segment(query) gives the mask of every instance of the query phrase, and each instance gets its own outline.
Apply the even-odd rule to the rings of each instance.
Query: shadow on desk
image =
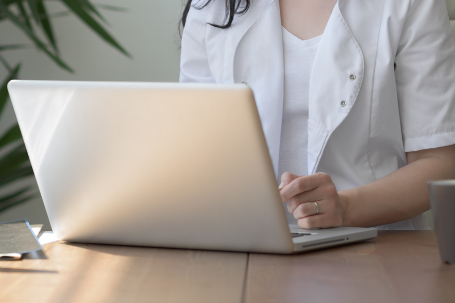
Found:
[[[65,245],[76,248],[106,254],[137,258],[148,258],[157,254],[160,255],[172,256],[172,258],[176,258],[191,255],[200,257],[207,254],[219,254],[223,255],[230,254],[247,254],[243,252],[216,251],[208,250],[203,250],[193,249],[191,250],[178,248],[158,247],[137,246],[127,245],[94,244],[92,243],[68,242],[61,242],[61,245]]]
[[[29,269],[11,268],[0,268],[0,273],[31,273],[44,274],[42,273],[49,274],[56,274],[60,272],[53,270],[39,270]]]

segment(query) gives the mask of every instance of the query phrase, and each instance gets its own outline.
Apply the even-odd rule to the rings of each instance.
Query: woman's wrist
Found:
[[[353,188],[353,189],[346,190],[338,192],[339,199],[342,206],[344,210],[342,219],[343,221],[342,226],[349,227],[357,226],[355,223],[353,211],[355,203],[359,194],[357,188]]]

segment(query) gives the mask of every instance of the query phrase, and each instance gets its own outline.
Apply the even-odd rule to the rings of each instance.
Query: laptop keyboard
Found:
[[[310,236],[313,234],[309,233],[291,233],[292,238],[300,237],[305,236]]]

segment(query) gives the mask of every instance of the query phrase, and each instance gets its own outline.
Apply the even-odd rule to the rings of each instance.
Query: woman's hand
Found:
[[[342,226],[344,222],[344,216],[346,212],[346,202],[342,201],[333,182],[328,174],[324,173],[318,173],[308,176],[299,176],[286,172],[281,176],[280,193],[283,203],[289,201],[287,208],[289,212],[298,220],[298,225],[302,228],[306,229],[325,228]],[[319,213],[316,212],[319,206]]]

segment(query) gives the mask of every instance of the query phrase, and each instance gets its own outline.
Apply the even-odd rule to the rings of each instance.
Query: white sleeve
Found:
[[[396,66],[395,71],[400,115],[405,151],[408,152],[445,146],[455,144],[455,45],[448,16],[445,0],[415,0],[410,7],[400,40],[395,62]]]
[[[208,26],[207,17],[209,6],[199,10],[191,6],[187,18],[185,27],[183,31],[181,46],[180,77],[180,82],[195,82],[210,83],[215,82],[209,67],[207,55],[205,39],[207,26]]]

